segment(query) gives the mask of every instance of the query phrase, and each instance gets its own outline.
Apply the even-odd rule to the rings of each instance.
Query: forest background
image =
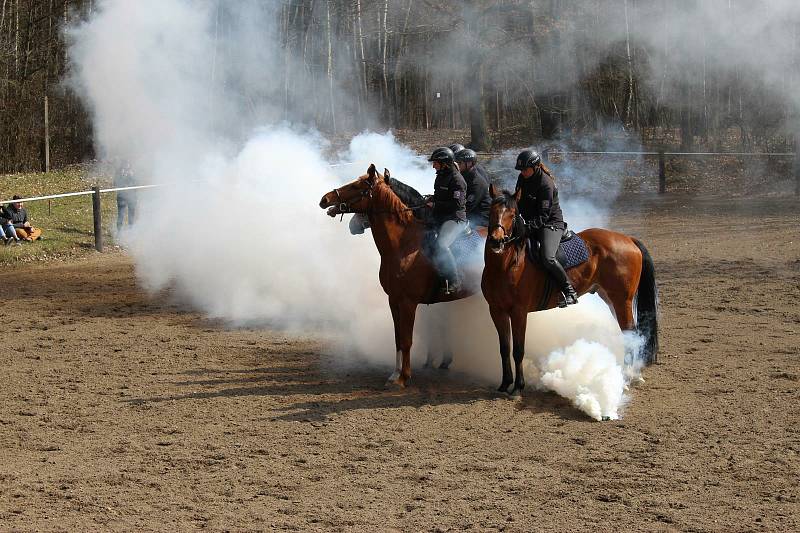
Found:
[[[735,0],[537,0],[533,1],[323,0],[246,1],[272,21],[264,30],[275,33],[271,42],[282,48],[246,86],[236,86],[226,75],[225,65],[244,52],[241,42],[226,37],[242,23],[233,3],[220,0],[197,0],[215,7],[214,28],[217,44],[208,62],[208,92],[253,107],[252,124],[241,124],[243,139],[254,124],[283,120],[310,125],[332,138],[370,128],[382,130],[469,130],[470,146],[482,150],[554,139],[601,148],[609,130],[633,137],[643,146],[672,146],[685,150],[793,151],[796,136],[800,21],[790,3]],[[104,5],[100,0],[0,0],[0,173],[42,170],[45,165],[45,138],[50,146],[50,166],[55,168],[105,155],[96,153],[90,115],[70,86],[69,29]]]

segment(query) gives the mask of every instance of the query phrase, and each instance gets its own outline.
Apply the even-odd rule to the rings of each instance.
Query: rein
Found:
[[[369,182],[369,188],[360,192],[359,196],[356,197],[356,202],[360,199],[369,198],[370,201],[368,206],[363,212],[363,214],[385,214],[392,213],[396,210],[390,209],[380,211],[371,209],[371,201],[373,197],[374,182]],[[343,200],[338,187],[333,190],[337,197],[338,205],[336,206],[338,211],[341,216],[339,221],[342,221],[344,214],[349,214],[351,213],[358,214],[359,212],[352,210],[349,204],[353,202],[353,199],[348,203]],[[400,210],[404,211],[413,211],[426,207],[426,203],[415,206],[405,207]]]
[[[522,239],[525,232],[520,230],[518,231],[519,227],[525,228],[525,222],[523,218],[520,214],[516,214],[513,220],[510,235],[501,224],[493,224],[488,229],[489,236],[496,227],[503,230],[504,237],[501,239],[494,239],[490,236],[487,240],[492,244],[505,246],[505,245],[513,243]]]

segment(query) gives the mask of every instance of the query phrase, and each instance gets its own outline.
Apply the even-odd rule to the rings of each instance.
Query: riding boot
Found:
[[[566,273],[562,266],[556,259],[552,261],[544,261],[543,263],[551,277],[555,280],[556,284],[561,288],[561,298],[558,305],[563,308],[577,303],[577,294],[572,286]]]
[[[560,300],[559,305],[560,307],[564,307],[578,303],[578,297],[577,293],[569,281],[567,284],[562,287],[562,300]]]
[[[444,289],[447,294],[457,292],[460,288],[461,282],[455,259],[452,253],[448,248],[444,250],[441,250],[439,260],[439,267],[444,280]]]

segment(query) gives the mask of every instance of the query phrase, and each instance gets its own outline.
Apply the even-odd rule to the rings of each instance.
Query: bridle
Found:
[[[376,182],[374,177],[366,181],[369,185],[368,189],[361,190],[357,196],[348,202],[343,200],[338,188],[332,189],[337,198],[337,203],[336,207],[338,212],[341,216],[340,221],[343,220],[343,215],[353,213],[357,214],[360,213],[351,209],[350,204],[358,201],[367,198],[371,201],[373,197],[373,193]],[[371,214],[390,213],[394,210],[376,211],[372,209],[370,204],[363,211],[363,214]],[[404,207],[404,211],[414,211],[426,207],[426,202],[417,206]]]
[[[510,234],[506,230],[501,224],[494,224],[489,227],[488,230],[489,237],[487,239],[490,244],[502,246],[515,242],[523,238],[525,232],[518,229],[525,227],[525,220],[518,212],[513,218]],[[495,239],[490,236],[495,228],[500,228],[503,232],[503,238],[499,239]]]
[[[343,200],[339,191],[339,188],[335,188],[333,191],[336,195],[338,203],[337,209],[342,216],[349,213],[354,213],[356,212],[351,210],[350,205],[353,201],[352,199],[349,203]],[[375,183],[373,179],[368,180],[369,186],[367,189],[360,191],[360,194],[356,197],[355,201],[366,198],[372,199],[373,195],[373,190]]]

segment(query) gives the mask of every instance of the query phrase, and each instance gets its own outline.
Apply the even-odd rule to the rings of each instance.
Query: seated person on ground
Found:
[[[33,241],[41,238],[42,230],[32,226],[28,220],[27,212],[22,202],[14,201],[3,208],[0,214],[4,218],[9,219],[12,223],[18,238],[24,241]],[[20,199],[19,195],[14,195],[12,199],[16,201]]]
[[[4,216],[4,210],[0,207],[0,238],[4,243],[5,245],[9,245],[18,241],[19,239],[16,234],[16,231],[11,220]]]

